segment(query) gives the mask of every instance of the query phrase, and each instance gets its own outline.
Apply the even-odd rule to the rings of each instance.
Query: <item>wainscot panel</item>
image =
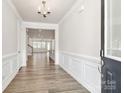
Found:
[[[59,65],[68,73],[76,80],[85,87],[92,93],[101,93],[101,75],[98,69],[99,66],[100,68],[100,58],[96,58],[88,56],[81,55],[68,52],[63,52],[62,50],[59,54],[60,58],[59,56],[60,61],[59,59]]]
[[[14,78],[18,72],[19,68],[20,68],[19,65],[18,58],[18,54],[17,53],[13,53],[2,57],[2,91],[6,90],[5,89]]]

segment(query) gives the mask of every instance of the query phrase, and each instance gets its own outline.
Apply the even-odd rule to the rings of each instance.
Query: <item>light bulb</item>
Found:
[[[45,12],[44,10],[43,14],[47,14],[46,10]]]
[[[79,13],[83,12],[85,8],[84,8],[83,4],[79,9],[78,11]]]
[[[38,9],[39,13],[41,10],[41,6],[39,6]]]
[[[50,11],[50,8],[48,6],[47,10]]]

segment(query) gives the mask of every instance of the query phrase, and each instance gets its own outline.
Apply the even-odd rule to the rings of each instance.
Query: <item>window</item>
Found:
[[[37,48],[38,44],[37,42],[33,42],[33,48]]]
[[[39,42],[35,41],[33,43],[33,48],[40,48],[45,49],[46,47],[47,42],[43,41]]]
[[[47,42],[43,41],[41,43],[41,48],[44,48],[42,49],[46,48],[46,43]]]
[[[50,50],[50,42],[47,42],[47,50]]]
[[[120,2],[122,1],[118,0],[105,0],[106,5],[105,8],[105,12],[106,10],[105,15],[106,13],[105,18],[105,25],[106,23],[105,28],[105,56],[110,57],[116,59],[114,58],[120,59],[121,55],[121,9]],[[118,6],[118,7],[116,6],[117,4]]]

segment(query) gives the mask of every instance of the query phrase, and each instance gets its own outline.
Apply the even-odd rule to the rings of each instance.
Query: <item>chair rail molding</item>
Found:
[[[100,64],[100,58],[97,58],[90,56],[78,54],[64,51],[59,51],[59,65],[68,73],[76,80],[86,88],[92,93],[101,93],[101,75],[99,71],[98,72],[98,67],[102,66]]]
[[[20,67],[18,60],[18,53],[12,53],[7,55],[6,55],[2,57],[2,91],[6,90],[5,89],[14,78],[16,75]]]

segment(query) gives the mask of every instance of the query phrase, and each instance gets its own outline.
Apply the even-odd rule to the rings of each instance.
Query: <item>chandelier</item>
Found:
[[[51,13],[52,12],[50,12],[48,7],[46,7],[46,1],[44,0],[43,1],[41,0],[41,4],[38,8],[38,12],[37,13],[41,15],[45,18],[47,17],[47,15]]]

